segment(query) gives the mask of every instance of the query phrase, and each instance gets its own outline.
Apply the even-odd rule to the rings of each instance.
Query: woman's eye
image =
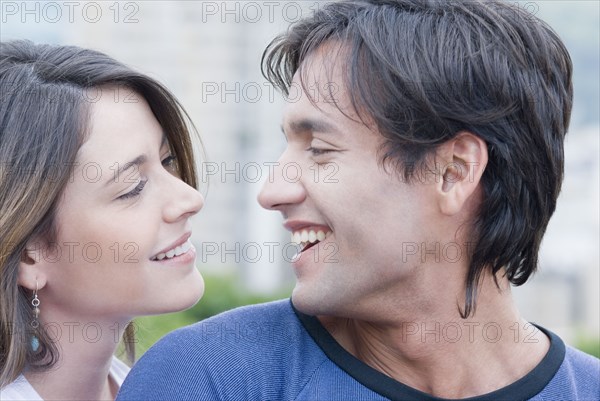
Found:
[[[169,156],[162,160],[162,162],[161,162],[164,167],[170,167],[174,165],[176,161],[177,160],[175,156],[171,155],[169,155]]]
[[[141,192],[145,186],[148,181],[149,180],[143,180],[145,181],[140,181],[136,187],[134,189],[127,193],[122,195],[117,198],[123,200],[132,198],[138,196]]]
[[[177,165],[176,163],[177,159],[174,155],[170,155],[161,161],[161,162],[164,168],[172,172],[177,172]]]

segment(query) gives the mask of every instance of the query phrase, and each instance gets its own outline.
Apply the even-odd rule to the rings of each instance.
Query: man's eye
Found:
[[[122,200],[129,199],[138,196],[142,191],[148,181],[149,180],[143,180],[145,181],[140,181],[136,187],[131,191],[118,197],[117,199],[121,199]]]
[[[334,151],[330,149],[325,149],[310,147],[306,150],[309,151],[313,156],[317,156],[325,154]]]

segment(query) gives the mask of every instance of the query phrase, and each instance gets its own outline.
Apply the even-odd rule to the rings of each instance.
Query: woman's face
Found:
[[[41,253],[47,281],[39,296],[43,303],[41,316],[47,324],[51,319],[86,321],[96,319],[129,319],[135,316],[176,311],[190,307],[201,298],[204,288],[203,280],[195,265],[195,250],[189,241],[191,230],[190,220],[203,206],[203,195],[175,176],[173,159],[161,127],[143,97],[137,95],[133,101],[124,102],[115,88],[102,88],[102,96],[91,108],[89,137],[79,150],[71,178],[59,203],[56,217],[57,239],[55,246]]]

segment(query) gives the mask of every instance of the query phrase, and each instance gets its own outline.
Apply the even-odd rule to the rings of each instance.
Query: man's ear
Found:
[[[478,186],[488,161],[487,145],[483,139],[469,132],[461,131],[453,138],[440,146],[436,154],[437,161],[443,163],[440,167],[441,179],[437,181],[437,188],[440,211],[447,215],[453,215],[461,211],[466,202],[476,190]]]
[[[44,268],[45,262],[42,250],[38,242],[33,243],[28,243],[22,254],[19,266],[18,281],[19,285],[32,291],[41,289],[46,285],[47,279],[47,269]]]

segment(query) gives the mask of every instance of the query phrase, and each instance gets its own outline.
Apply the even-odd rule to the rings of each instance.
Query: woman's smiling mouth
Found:
[[[182,244],[171,249],[166,252],[159,253],[150,260],[155,261],[159,261],[165,259],[169,259],[185,254],[193,247],[189,239]]]

